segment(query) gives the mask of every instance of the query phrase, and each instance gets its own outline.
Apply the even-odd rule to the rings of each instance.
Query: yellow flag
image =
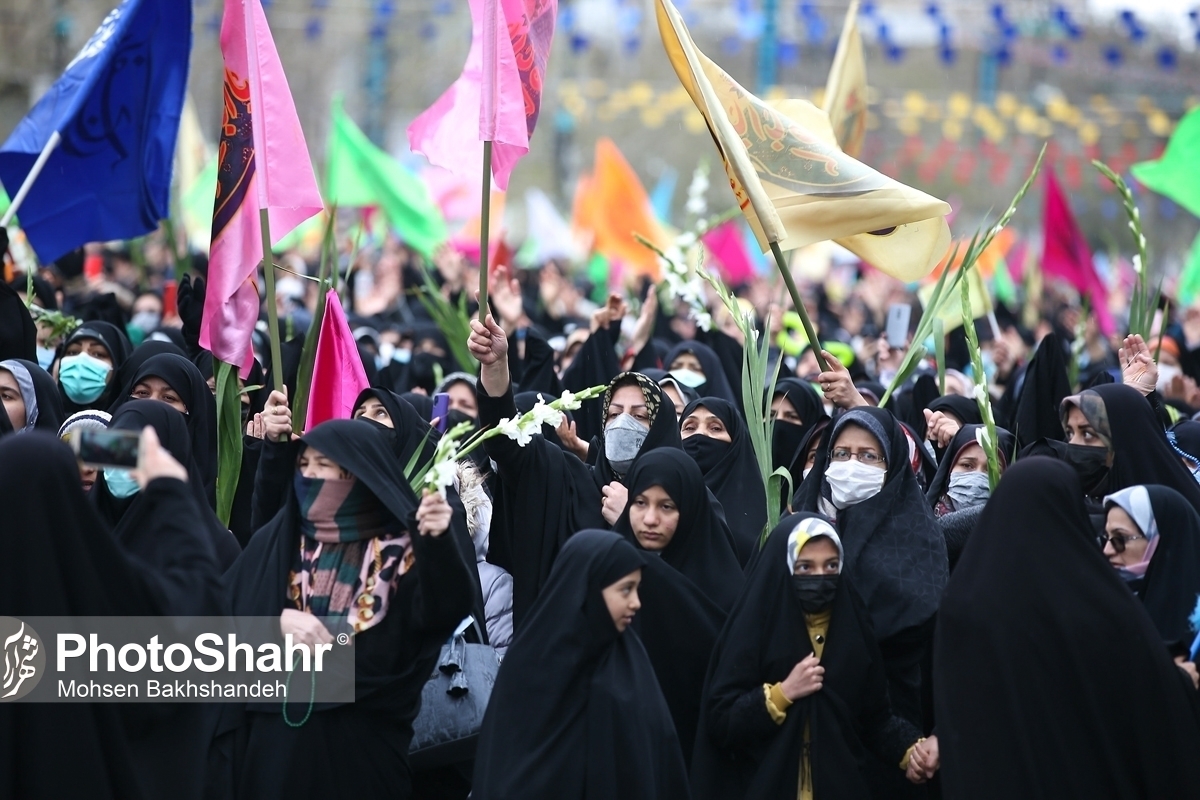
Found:
[[[970,270],[964,280],[970,281],[970,291],[971,311],[973,320],[981,319],[993,311],[994,304],[977,266]],[[947,333],[963,325],[961,293],[961,286],[946,297],[938,315],[943,320],[944,329]],[[927,310],[936,285],[931,283],[918,288],[918,295],[923,307]]]
[[[865,137],[867,112],[867,89],[865,61],[861,37],[857,26],[858,0],[853,0],[845,18],[844,25],[828,78],[823,103],[841,150],[845,153],[856,158],[860,155]]]
[[[764,253],[776,242],[784,251],[831,238],[877,268],[904,281],[916,281],[934,268],[950,244],[950,232],[944,218],[951,210],[946,203],[882,175],[838,150],[827,115],[808,102],[794,100],[770,106],[744,89],[695,47],[679,14],[669,0],[658,0],[657,20],[667,54],[683,86],[704,117],[723,160],[732,189]]]

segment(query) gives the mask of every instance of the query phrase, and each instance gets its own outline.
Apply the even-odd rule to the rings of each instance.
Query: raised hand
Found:
[[[501,264],[494,272],[490,294],[490,298],[493,306],[499,315],[501,324],[506,333],[511,333],[519,327],[524,317],[524,313],[521,290],[518,282],[512,275],[511,268]]]
[[[267,440],[273,442],[287,441],[292,431],[292,413],[289,406],[285,386],[283,391],[274,390],[269,395],[261,415],[255,415],[261,418],[264,428],[264,435]]]
[[[820,373],[817,380],[825,397],[836,406],[846,409],[869,405],[854,385],[853,381],[847,368],[828,351],[821,351],[830,368],[829,371]]]
[[[927,439],[940,447],[947,447],[962,426],[958,420],[941,412],[931,412],[927,408],[924,412],[927,425]]]
[[[472,355],[481,365],[480,379],[485,393],[491,397],[500,397],[508,390],[510,379],[507,356],[509,343],[504,331],[489,313],[482,324],[476,317],[470,321],[471,333],[466,344]]]
[[[1143,396],[1148,395],[1155,390],[1158,377],[1158,368],[1149,347],[1140,335],[1131,335],[1126,337],[1118,353],[1122,371],[1123,383],[1137,389]]]

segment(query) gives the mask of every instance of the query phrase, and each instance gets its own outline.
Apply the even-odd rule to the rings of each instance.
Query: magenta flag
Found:
[[[239,366],[245,379],[252,363],[251,337],[259,315],[260,297],[254,281],[263,252],[259,209],[268,209],[272,245],[322,209],[323,204],[290,91],[260,0],[225,0],[220,40],[224,63],[224,108],[218,156],[218,171],[206,298],[199,342],[218,359]]]
[[[727,284],[735,286],[745,283],[755,277],[756,273],[754,266],[746,250],[744,239],[739,228],[740,220],[729,220],[710,230],[701,237],[701,241],[717,263]]]
[[[1071,212],[1069,204],[1060,187],[1052,166],[1046,168],[1046,189],[1044,201],[1042,270],[1045,276],[1061,278],[1074,286],[1082,295],[1090,298],[1090,306],[1104,335],[1108,336],[1115,332],[1115,325],[1108,308],[1106,287],[1096,272],[1090,249]]]
[[[557,0],[469,0],[474,27],[471,47],[461,77],[407,128],[411,149],[426,156],[431,163],[473,180],[482,172],[483,141],[493,141],[492,174],[496,187],[506,191],[512,170],[526,153],[540,113],[542,91],[557,11]]]
[[[356,343],[349,327],[337,293],[331,289],[327,293],[325,308],[317,341],[305,427],[306,432],[329,419],[347,419],[351,417],[357,396],[370,385]]]

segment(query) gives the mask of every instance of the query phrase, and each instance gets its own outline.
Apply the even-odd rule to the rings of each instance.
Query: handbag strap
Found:
[[[460,623],[451,636],[449,640],[452,641],[456,638],[462,636],[468,628],[473,626],[480,641],[481,642],[485,641],[478,622],[473,615],[467,615]]]

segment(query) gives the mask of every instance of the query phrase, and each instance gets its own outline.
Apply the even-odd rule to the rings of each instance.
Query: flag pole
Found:
[[[813,349],[813,353],[822,372],[829,372],[829,366],[822,354],[822,348],[813,324],[809,317],[805,306],[777,241],[771,241],[770,246],[778,267],[792,300],[795,309],[800,318],[807,337]]]
[[[261,236],[263,251],[263,264],[265,279],[270,348],[272,364],[271,368],[273,387],[276,391],[284,392],[280,339],[275,292],[275,281],[269,222],[269,209],[261,208],[260,213]]]
[[[490,230],[490,212],[492,141],[484,141],[481,212],[481,246],[478,296],[479,300],[479,322],[484,322],[488,313],[488,275],[490,256],[489,250]]]
[[[54,131],[49,138],[17,193],[12,199],[10,204],[0,221],[0,227],[6,227],[15,215],[52,153],[61,142],[61,137],[58,131]]]

